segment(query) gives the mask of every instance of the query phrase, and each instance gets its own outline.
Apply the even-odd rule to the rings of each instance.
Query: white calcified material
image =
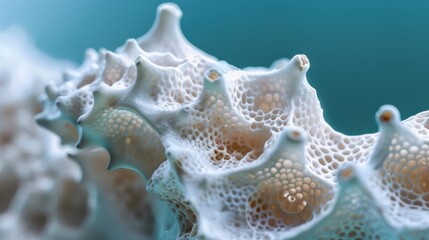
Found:
[[[39,52],[20,29],[11,29],[0,34],[0,191],[0,239],[10,240],[21,239],[75,240],[80,239],[144,239],[163,238],[168,230],[168,226],[159,230],[153,227],[154,215],[151,210],[155,204],[145,189],[147,183],[139,174],[124,170],[110,172],[105,169],[109,156],[98,148],[79,152],[69,147],[61,147],[58,137],[37,125],[32,116],[42,109],[38,102],[38,98],[47,82],[52,86],[58,85],[63,75],[63,69],[71,64],[54,60]],[[48,87],[46,98],[41,101],[49,104],[48,98],[53,96],[52,87]],[[80,70],[92,72],[95,68],[89,62]],[[76,163],[81,164],[88,173],[84,174]],[[88,101],[85,97],[80,96],[81,101]],[[112,230],[111,232],[103,231],[106,227]],[[89,51],[90,58],[95,55]],[[66,78],[70,77],[67,73]]]
[[[310,66],[308,58],[300,53],[289,60],[280,59],[269,68],[255,67],[242,70],[206,54],[189,43],[180,30],[181,12],[175,4],[163,4],[158,9],[157,19],[151,30],[138,40],[131,39],[114,52],[89,50],[82,66],[76,70],[67,70],[62,83],[49,85],[46,89],[44,110],[38,117],[39,123],[57,133],[64,144],[75,145],[82,150],[72,156],[82,167],[85,183],[91,184],[102,193],[97,206],[104,210],[109,203],[110,187],[122,197],[122,183],[117,189],[109,184],[108,173],[92,162],[101,159],[108,163],[108,169],[131,168],[139,172],[148,180],[147,189],[155,197],[148,199],[139,195],[138,191],[143,191],[141,182],[135,183],[131,195],[145,207],[147,203],[157,205],[161,199],[169,206],[177,224],[177,229],[162,217],[155,217],[155,226],[167,235],[151,235],[155,238],[170,238],[177,233],[177,239],[345,239],[421,239],[429,228],[429,172],[427,165],[429,148],[428,113],[423,112],[401,123],[398,110],[391,106],[383,106],[377,115],[381,133],[350,136],[337,132],[325,121],[316,92],[308,83],[306,74]],[[149,221],[145,216],[132,216],[134,208],[118,200],[112,200],[118,205],[111,208],[110,221],[114,225],[124,219],[133,226]],[[113,237],[134,238],[134,230],[121,225]],[[94,150],[95,146],[106,148],[108,156]],[[158,211],[168,214],[162,206]],[[120,219],[120,213],[129,217]]]

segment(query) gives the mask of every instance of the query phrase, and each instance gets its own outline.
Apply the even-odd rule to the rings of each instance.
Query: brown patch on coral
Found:
[[[247,129],[242,126],[233,125],[227,127],[221,128],[215,140],[217,148],[214,152],[214,156],[211,160],[215,161],[235,159],[239,161],[247,156],[247,160],[250,161],[256,160],[262,154],[264,149],[265,143],[272,135],[268,130],[253,131]]]
[[[7,171],[9,172],[4,172],[0,173],[0,213],[4,213],[9,207],[19,187],[20,183],[20,181],[18,177],[15,172],[11,171]]]
[[[88,198],[88,193],[84,186],[77,182],[71,179],[65,179],[61,184],[61,191],[57,208],[58,217],[61,222],[72,227],[77,227],[83,224],[88,215],[89,211]]]
[[[326,204],[333,196],[329,191],[329,187],[310,176],[306,175],[303,170],[303,166],[300,163],[284,160],[282,166],[288,170],[286,171],[282,168],[273,168],[268,170],[272,173],[276,173],[262,182],[255,193],[250,197],[249,202],[250,211],[249,212],[251,225],[258,228],[280,228],[297,226],[309,221],[324,208]]]
[[[392,118],[393,117],[391,112],[389,111],[385,111],[381,113],[379,119],[380,117],[380,121],[383,122],[389,122]]]

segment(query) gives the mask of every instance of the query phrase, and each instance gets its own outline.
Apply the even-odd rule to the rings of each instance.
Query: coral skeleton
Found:
[[[82,66],[61,72],[66,66],[51,60],[42,65],[34,65],[37,61],[21,64],[22,71],[15,66],[0,66],[0,91],[22,90],[23,100],[1,99],[0,148],[2,152],[0,162],[0,238],[5,239],[401,239],[427,239],[429,229],[429,112],[423,112],[402,121],[398,110],[394,106],[384,105],[376,114],[379,133],[350,136],[338,132],[326,122],[316,92],[307,81],[306,74],[310,66],[310,60],[303,54],[275,61],[270,68],[258,67],[239,69],[196,48],[184,36],[180,27],[181,11],[174,3],[159,5],[156,21],[148,33],[137,39],[130,39],[114,51],[88,49]],[[18,81],[26,81],[35,86],[45,85],[44,94],[39,88],[27,89],[13,85]],[[40,106],[27,106],[40,93]],[[34,126],[31,116],[37,112],[36,123],[50,131]],[[25,76],[13,75],[24,72]]]

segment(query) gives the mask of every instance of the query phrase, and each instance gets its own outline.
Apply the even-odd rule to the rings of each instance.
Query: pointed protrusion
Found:
[[[280,133],[277,142],[273,147],[271,154],[272,156],[275,155],[280,154],[283,152],[289,152],[298,154],[297,160],[304,165],[306,164],[306,161],[304,153],[305,150],[306,136],[305,132],[301,129],[296,127],[287,127]]]
[[[97,90],[93,91],[93,100],[94,102],[90,111],[87,111],[82,115],[78,118],[78,122],[82,123],[91,120],[89,119],[97,118],[99,114],[108,108],[116,105],[118,101],[128,95],[130,88],[113,88],[102,82],[101,82]]]
[[[82,115],[87,112],[92,105],[93,105],[94,101],[93,97],[90,91],[87,87],[83,87],[70,95],[65,96],[61,96],[56,99],[56,104],[58,108],[61,112],[65,118],[69,118],[73,123]]]
[[[86,62],[87,63],[91,63],[91,64],[97,61],[98,59],[98,54],[96,50],[92,48],[88,48],[85,52],[85,55],[83,63],[85,63],[83,64],[84,66]]]
[[[103,82],[110,86],[111,86],[122,78],[126,70],[126,66],[123,60],[120,56],[112,52],[108,51],[105,55],[105,63],[104,68],[102,72]]]
[[[36,123],[41,126],[55,133],[59,136],[61,141],[61,145],[74,145],[78,139],[78,132],[74,124],[70,120],[65,118],[57,108],[55,111],[48,110],[52,107],[47,107],[44,111],[35,116]]]
[[[79,137],[77,142],[76,144],[76,148],[80,149],[84,149],[94,147],[102,147],[106,146],[105,140],[100,136],[96,133],[92,132],[91,128],[86,126],[86,123],[79,121],[78,124],[78,133]]]
[[[157,11],[157,23],[158,29],[162,29],[162,28],[174,26],[174,25],[178,26],[180,22],[180,20],[183,14],[179,7],[175,4],[173,3],[166,3],[159,5]]]
[[[124,51],[130,53],[142,52],[142,50],[138,44],[137,40],[135,39],[127,39],[126,43],[124,47]]]
[[[139,107],[133,105],[142,105],[147,102],[147,99],[155,89],[157,89],[159,79],[162,77],[165,68],[159,66],[150,61],[147,57],[143,55],[139,55],[135,62],[137,71],[137,75],[136,79],[133,84],[129,87],[130,91],[128,95],[124,99],[125,105],[130,105],[134,108],[140,109]]]
[[[144,92],[148,92],[157,86],[157,78],[161,77],[163,69],[159,66],[150,61],[147,57],[143,55],[139,55],[136,60],[137,76],[135,83],[132,87],[133,89],[131,93],[133,95],[140,95]]]
[[[281,98],[280,103],[284,106],[290,106],[292,99],[300,93],[303,85],[306,81],[306,72],[308,71],[310,64],[308,59],[305,55],[301,54],[295,56],[289,61],[285,59],[281,60],[268,71],[261,72],[261,71],[251,74],[247,74],[247,81],[254,90],[255,91],[261,91],[260,93],[262,98],[267,92],[261,90],[261,86],[265,86],[265,88],[274,84],[280,84],[281,89],[275,89]],[[266,113],[272,110],[271,102],[267,103],[256,98],[255,105],[256,108],[261,110]],[[292,111],[291,107],[282,109],[286,112]]]
[[[287,75],[293,78],[299,78],[304,77],[310,66],[310,63],[306,55],[302,54],[298,54],[293,57],[290,61],[282,63],[282,67],[278,69],[279,74],[282,74]]]
[[[407,138],[411,138],[419,141],[410,130],[404,126],[400,124],[400,114],[397,108],[391,105],[384,105],[376,112],[376,120],[379,126],[380,135],[374,148],[369,159],[369,164],[372,168],[376,169],[382,166],[387,157],[390,152],[389,148],[392,144],[392,140],[401,136]]]
[[[95,49],[90,48],[85,51],[85,56],[83,62],[79,68],[80,71],[77,72],[83,72],[83,70],[89,71],[87,70],[90,69],[94,69],[98,68],[97,63],[99,59],[99,55]]]
[[[147,34],[138,40],[140,47],[146,51],[155,51],[158,49],[152,49],[154,43],[170,41],[173,39],[178,40],[178,39],[182,40],[183,36],[182,32],[180,28],[180,20],[182,16],[182,12],[176,4],[172,3],[164,3],[159,6],[157,10],[157,14],[156,19],[152,27]]]
[[[169,162],[173,173],[178,182],[183,183],[183,177],[185,174],[182,164],[181,159],[178,155],[176,151],[170,149],[166,149],[166,151],[165,155],[168,161]]]
[[[227,171],[227,175],[246,174],[254,172],[263,169],[268,168],[275,165],[284,154],[292,157],[289,159],[293,162],[297,162],[304,166],[306,165],[305,150],[306,137],[306,133],[302,129],[295,127],[286,127],[278,136],[274,143],[270,148],[266,149],[266,151],[261,157],[262,159],[255,164],[250,164],[240,168],[235,169],[231,171]]]
[[[105,59],[106,63],[105,65],[106,67],[110,67],[115,65],[118,64],[122,64],[122,60],[120,56],[114,52],[108,51],[107,52],[105,55]]]
[[[382,105],[376,114],[376,120],[379,125],[380,131],[382,131],[386,130],[390,128],[398,127],[401,120],[400,114],[397,108],[391,105]]]
[[[337,177],[339,186],[335,199],[335,205],[325,210],[325,214],[313,224],[298,235],[294,235],[292,239],[356,239],[362,236],[366,239],[375,238],[382,236],[383,239],[397,239],[398,229],[391,227],[385,220],[384,216],[380,212],[379,203],[368,190],[368,186],[364,182],[367,174],[362,175],[364,170],[355,165],[343,165],[338,171]],[[286,233],[278,239],[289,239],[290,235]],[[344,228],[344,221],[348,221],[347,228]]]
[[[275,75],[279,75],[286,79],[291,86],[298,86],[302,83],[306,76],[306,72],[307,72],[310,66],[310,63],[306,55],[300,54],[299,55],[295,55],[290,61],[283,65],[283,67],[279,68],[274,73]]]
[[[144,52],[140,47],[136,39],[127,39],[126,43],[125,44],[120,51],[124,52],[127,55],[132,59],[134,59],[138,56],[144,53]]]
[[[44,89],[46,96],[47,94],[48,99],[53,101],[54,100],[59,96],[57,95],[59,95],[57,90],[55,86],[53,85],[55,84],[49,83],[50,84],[46,85],[45,90]]]
[[[203,87],[202,91],[197,99],[194,104],[199,106],[203,106],[209,101],[212,103],[216,103],[212,101],[222,101],[225,106],[232,108],[231,100],[227,90],[224,78],[224,73],[221,69],[217,68],[211,68],[204,74]],[[197,109],[199,107],[194,107]]]

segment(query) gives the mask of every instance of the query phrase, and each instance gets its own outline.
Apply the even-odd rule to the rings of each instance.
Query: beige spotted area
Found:
[[[194,159],[201,159],[201,156],[184,151],[180,148],[168,148],[167,154],[170,165],[178,177],[177,181],[184,185],[185,193],[189,194],[190,206],[194,206],[205,237],[217,239],[221,237],[220,233],[226,234],[225,236],[243,236],[247,234],[260,234],[260,237],[270,239],[269,234],[277,234],[305,224],[317,218],[331,207],[334,194],[334,185],[328,183],[305,167],[305,149],[302,137],[304,133],[299,131],[292,131],[288,128],[275,139],[276,143],[261,155],[261,159],[248,163],[242,167],[233,168],[221,173],[214,171],[203,174],[194,173],[192,167],[188,162],[198,162]],[[209,232],[212,228],[219,233]],[[167,171],[167,167],[158,171]],[[300,138],[295,141],[291,138]],[[163,178],[156,180],[162,182]]]
[[[165,160],[164,155],[164,149],[156,132],[140,117],[134,113],[123,109],[107,108],[99,115],[91,120],[88,124],[91,130],[102,138],[106,147],[110,154],[112,168],[116,165],[132,165],[142,172],[145,176],[149,178],[154,170]]]
[[[178,238],[194,238],[209,225],[219,232],[246,238],[269,238],[286,229],[291,230],[317,219],[332,205],[339,169],[348,164],[367,166],[371,159],[370,154],[381,134],[348,136],[338,132],[326,123],[316,92],[309,84],[305,75],[310,65],[306,55],[298,55],[276,67],[251,71],[237,69],[200,51],[186,41],[179,27],[181,12],[173,3],[160,6],[156,23],[148,34],[137,40],[130,40],[120,51],[94,53],[78,74],[65,81],[58,94],[71,96],[81,88],[89,97],[83,98],[76,95],[71,105],[78,107],[87,106],[88,112],[72,111],[74,115],[82,115],[81,139],[106,148],[109,152],[111,165],[130,165],[141,171],[149,181],[148,190],[159,199],[167,202],[174,214],[179,226]],[[384,202],[394,203],[386,215],[394,215],[399,208],[429,211],[429,145],[411,142],[399,133],[387,146],[389,153],[382,166],[370,177],[377,195],[388,195]],[[146,222],[151,220],[145,212],[149,207],[143,186],[135,176],[114,171],[111,175],[100,173],[100,185],[126,216],[131,216],[135,224]],[[265,158],[266,150],[275,145],[279,135],[288,127],[298,127],[308,136],[301,155],[288,152],[270,158],[269,164],[249,174],[249,168],[259,165]],[[429,112],[423,112],[405,121],[403,125],[413,129],[424,138],[429,138]],[[165,161],[164,148],[182,148],[191,153],[180,157],[180,169]],[[365,234],[355,226],[354,230],[340,228],[339,238],[366,238]],[[76,225],[85,211],[76,211],[76,216],[62,209],[65,220]],[[365,218],[357,209],[352,209],[351,218]],[[66,186],[72,193],[81,191],[70,182]],[[78,200],[63,204],[84,208]],[[93,103],[90,98],[96,89],[100,97]],[[350,203],[360,196],[351,196]],[[0,139],[8,142],[8,135]],[[188,175],[190,181],[182,181]],[[405,216],[397,214],[397,220]],[[363,207],[372,205],[366,202]],[[60,129],[53,130],[61,134]]]
[[[125,72],[126,71],[126,67],[117,60],[118,61],[112,60],[114,59],[110,60],[106,57],[106,61],[105,68],[102,75],[104,82],[105,83],[110,86],[117,82],[121,79]]]
[[[270,231],[279,231],[306,223],[328,208],[328,202],[332,200],[333,196],[332,186],[320,181],[320,179],[307,171],[301,163],[293,159],[297,156],[290,155],[289,158],[280,158],[276,164],[270,168],[266,168],[251,175],[250,177],[258,182],[258,188],[249,199],[249,208],[247,212],[248,221],[251,226],[259,230]]]
[[[151,129],[143,125],[143,120],[136,115],[126,110],[120,110],[109,108],[102,112],[95,122],[91,124],[94,130],[100,133],[108,139],[116,140],[120,140],[131,143],[132,139],[131,138],[133,134],[137,135],[140,133],[144,134],[150,132]]]
[[[137,84],[133,86],[133,91],[130,95],[134,96],[133,94],[139,97],[144,97],[145,101],[158,110],[168,110],[177,109],[193,102],[200,94],[202,89],[204,73],[213,66],[213,63],[196,57],[187,59],[177,66],[173,67],[166,67],[157,64],[145,56],[140,56],[137,60]]]
[[[354,240],[373,239],[371,240],[392,239],[398,239],[396,229],[391,228],[380,213],[378,207],[374,204],[374,200],[361,181],[356,176],[356,169],[348,168],[343,170],[339,177],[340,184],[335,206],[324,218],[313,226],[311,231],[305,231],[298,235],[292,238],[297,240],[304,239],[314,239],[323,240],[327,239],[334,240],[347,239]]]
[[[388,192],[392,193],[390,199],[395,202],[400,202],[401,205],[412,206],[416,208],[429,210],[429,144],[415,145],[405,137],[397,134],[391,141],[391,144],[388,149],[389,153],[384,162],[383,166],[379,171],[382,183]]]
[[[262,73],[251,73],[235,69],[227,71],[223,76],[227,85],[227,89],[230,94],[231,105],[246,121],[251,123],[252,129],[269,129],[270,134],[276,135],[286,127],[291,126],[300,127],[308,133],[308,140],[306,157],[309,167],[317,174],[330,181],[334,181],[337,170],[344,164],[352,162],[366,162],[377,137],[376,133],[356,136],[348,136],[338,132],[327,124],[323,116],[323,112],[315,90],[309,84],[305,76],[305,71],[300,70],[309,62],[305,55],[297,55],[282,69],[275,69]]]
[[[287,80],[275,75],[273,76],[265,74],[253,75],[243,71],[233,70],[226,73],[224,77],[229,84],[228,86],[232,96],[232,105],[248,120],[252,120],[254,127],[268,126],[273,132],[280,132],[283,127],[287,125],[289,120],[291,107],[291,100],[293,95],[288,88]]]
[[[265,93],[258,96],[255,100],[255,104],[254,104],[256,109],[261,110],[265,113],[267,113],[271,111],[276,108],[281,110],[282,106],[282,103],[278,100],[280,100],[280,96],[283,95],[282,91],[275,91],[276,87],[277,86],[268,86],[268,87],[264,85],[262,89]],[[274,94],[271,93],[274,92]]]
[[[243,120],[241,116],[236,114],[225,97],[224,93],[220,93],[210,90],[204,90],[202,96],[198,99],[196,104],[187,109],[193,121],[178,127],[181,138],[191,142],[204,152],[208,152],[211,165],[216,165],[218,169],[225,169],[240,165],[256,160],[263,152],[265,143],[271,136],[270,131],[266,128],[259,130],[252,129],[252,125]],[[203,168],[208,163],[201,162],[191,164],[200,164],[197,166]],[[202,170],[196,167],[192,167],[188,169],[194,169],[198,172]]]
[[[111,52],[105,53],[104,61],[105,61],[101,76],[104,83],[114,88],[126,88],[132,85],[136,79],[137,73],[135,65],[133,63],[133,59],[131,59],[125,54],[119,54]]]

